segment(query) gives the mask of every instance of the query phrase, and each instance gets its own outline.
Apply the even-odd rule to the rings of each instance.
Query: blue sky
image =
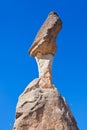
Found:
[[[63,27],[57,39],[57,43],[58,47],[57,52],[54,58],[53,67],[53,81],[55,85],[58,89],[61,94],[65,97],[70,107],[80,129],[81,130],[87,130],[87,73],[87,0],[72,0],[74,1],[66,0],[49,0],[51,1],[45,0],[43,1],[39,0],[35,1],[35,0],[30,1],[28,0],[4,0],[0,2],[0,106],[0,130],[11,130],[14,122],[15,110],[18,97],[23,91],[28,84],[35,78],[38,77],[38,72],[36,63],[34,58],[31,58],[28,54],[28,49],[31,45],[34,39],[37,32],[51,10],[52,11],[56,11],[59,15],[63,23]]]

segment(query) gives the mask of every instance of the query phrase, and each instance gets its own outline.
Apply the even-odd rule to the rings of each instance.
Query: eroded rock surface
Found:
[[[13,130],[78,130],[78,128],[75,120],[65,100],[59,93],[55,86],[53,85],[52,76],[52,68],[53,56],[55,55],[56,49],[56,39],[57,35],[60,30],[62,26],[62,23],[60,19],[56,13],[55,12],[51,12],[48,16],[48,17],[38,33],[32,46],[29,52],[31,56],[35,57],[38,67],[39,74],[39,78],[36,79],[31,82],[24,91],[19,97],[16,109],[16,117]]]
[[[75,120],[70,111],[69,107],[68,107],[66,102],[64,98],[60,95],[55,87],[51,88],[44,89],[39,85],[40,81],[40,78],[38,78],[31,82],[22,94],[20,95],[16,110],[16,120],[14,125],[14,129],[12,130],[78,130]]]
[[[38,53],[36,57],[35,57],[38,67],[39,74],[39,78],[42,79],[40,81],[42,89],[43,88],[51,88],[52,86],[52,70],[53,56],[52,54],[43,55],[39,53]]]
[[[36,56],[38,52],[44,55],[49,54],[55,55],[56,49],[57,48],[56,43],[56,38],[58,34],[58,33],[62,27],[62,22],[57,14],[58,13],[52,12],[48,15],[48,16],[46,20],[37,34],[32,46],[31,47],[29,50],[29,53],[30,55],[35,57]]]

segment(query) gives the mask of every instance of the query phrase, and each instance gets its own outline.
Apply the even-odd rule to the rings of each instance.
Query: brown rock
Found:
[[[62,26],[62,23],[60,19],[57,14],[58,13],[52,12],[48,15],[48,16],[46,20],[39,31],[36,37],[32,46],[29,51],[30,55],[32,56],[36,56],[38,52],[42,54],[50,54],[54,55],[56,51],[56,39],[57,35],[60,30]]]
[[[35,57],[36,61],[38,65],[39,77],[41,78],[41,82],[40,82],[42,87],[45,88],[51,88],[52,86],[52,65],[53,57],[56,51],[56,39],[57,35],[60,30],[62,26],[62,23],[59,17],[56,12],[51,12],[48,16],[46,20],[42,26],[36,37],[34,42],[29,51],[30,55]]]
[[[55,43],[57,34],[61,28],[62,24],[62,23],[57,14],[53,12],[50,14],[38,33],[34,42],[29,52],[31,56],[34,56],[38,65],[39,77],[31,82],[20,96],[17,104],[16,111],[16,117],[13,130],[79,130],[77,126],[76,122],[64,98],[60,95],[56,88],[53,84],[52,79],[52,72],[51,74],[52,69],[52,65],[53,57],[55,53],[56,49],[56,45]]]
[[[19,99],[16,110],[16,120],[14,125],[14,129],[12,130],[78,130],[74,117],[73,117],[69,108],[64,98],[58,93],[57,89],[53,86],[53,88],[44,89],[40,87],[39,82],[40,82],[40,78],[38,78],[31,82],[28,87],[27,87],[23,93],[19,98]]]

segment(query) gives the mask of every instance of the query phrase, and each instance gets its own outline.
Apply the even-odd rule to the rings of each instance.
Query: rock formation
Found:
[[[59,17],[55,12],[51,12],[48,16],[48,17],[38,33],[32,46],[29,51],[30,55],[34,57],[35,57],[36,61],[38,65],[39,74],[39,78],[35,79],[28,85],[24,91],[19,97],[19,98],[16,109],[16,117],[13,130],[79,130],[78,128],[75,120],[65,100],[60,94],[54,85],[53,85],[51,69],[52,71],[52,64],[53,58],[55,54],[56,50],[56,39],[57,35],[60,30],[62,26],[62,23]]]

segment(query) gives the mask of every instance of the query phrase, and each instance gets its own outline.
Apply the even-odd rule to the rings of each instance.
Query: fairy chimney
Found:
[[[39,74],[39,78],[41,78],[41,83],[42,81],[44,85],[41,87],[47,88],[48,86],[48,88],[52,87],[52,66],[53,58],[56,52],[57,45],[56,44],[56,38],[58,34],[58,33],[62,27],[62,23],[59,17],[56,12],[51,12],[48,16],[46,20],[39,31],[35,39],[33,44],[29,50],[29,54],[34,57],[35,57],[38,67]]]
[[[52,77],[52,66],[53,58],[56,52],[57,47],[56,42],[56,38],[58,34],[58,33],[62,27],[62,23],[59,17],[56,12],[51,12],[48,16],[46,20],[42,26],[40,30],[37,34],[33,44],[29,50],[29,54],[34,57],[35,57],[38,67],[39,74],[39,78],[34,79],[25,89],[23,93],[19,96],[18,102],[16,108],[16,116],[14,125],[13,130],[79,130],[77,126],[77,124],[69,108],[65,99],[65,98],[62,97],[57,89],[53,84]]]

